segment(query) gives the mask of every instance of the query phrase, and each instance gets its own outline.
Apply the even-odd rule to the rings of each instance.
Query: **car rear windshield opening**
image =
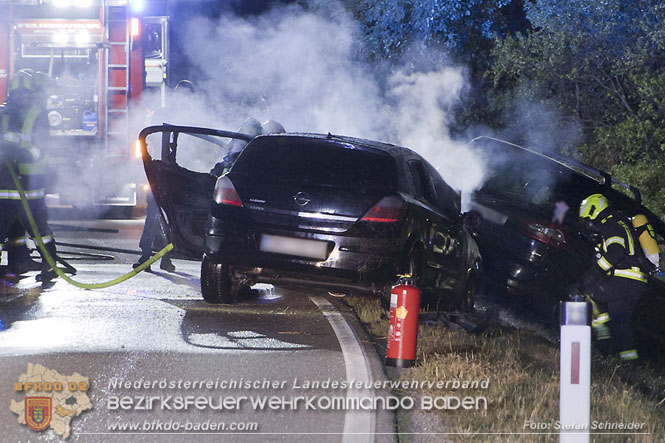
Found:
[[[233,167],[233,174],[253,174],[269,179],[297,181],[304,183],[340,187],[358,187],[391,190],[396,189],[396,168],[394,159],[388,154],[378,150],[361,150],[348,146],[319,141],[290,140],[285,138],[272,137],[261,140],[256,140],[247,147]]]

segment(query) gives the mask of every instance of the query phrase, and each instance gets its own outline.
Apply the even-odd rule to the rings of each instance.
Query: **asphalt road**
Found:
[[[39,433],[18,422],[18,414],[9,409],[11,401],[21,402],[27,394],[15,390],[30,365],[41,365],[67,378],[76,372],[90,381],[87,395],[93,407],[71,418],[69,441],[99,442],[104,441],[142,442],[153,441],[294,441],[349,442],[394,441],[394,416],[382,407],[366,409],[354,406],[355,400],[371,404],[390,395],[390,391],[365,387],[385,379],[378,356],[344,304],[324,292],[258,285],[247,300],[232,306],[215,306],[204,303],[199,293],[199,263],[175,259],[176,271],[170,274],[153,265],[154,272],[145,272],[109,289],[89,291],[78,289],[59,279],[53,287],[45,290],[34,279],[34,272],[0,297],[0,433],[2,441],[60,441],[64,438],[51,429]],[[114,221],[53,221],[58,242],[131,250],[136,250],[143,220]],[[60,246],[61,254],[79,269],[75,279],[84,282],[107,281],[129,271],[137,255]],[[67,400],[72,409],[82,405],[79,397]],[[348,386],[347,380],[359,381],[360,386]],[[28,396],[41,395],[33,390]]]

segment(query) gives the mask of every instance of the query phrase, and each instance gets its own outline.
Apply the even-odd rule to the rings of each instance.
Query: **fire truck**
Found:
[[[135,140],[150,111],[164,105],[166,89],[168,50],[167,16],[143,16],[144,0],[0,0],[0,101],[5,100],[10,79],[16,71],[27,68],[44,72],[53,80],[46,105],[49,126],[48,157],[54,172],[54,180],[47,199],[49,206],[73,206],[129,216],[137,202],[137,183],[146,182]]]

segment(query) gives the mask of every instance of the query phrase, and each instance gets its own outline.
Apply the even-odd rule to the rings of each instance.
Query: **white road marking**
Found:
[[[321,311],[330,324],[340,344],[345,362],[347,380],[354,380],[360,382],[365,386],[370,385],[373,381],[367,358],[355,334],[340,312],[336,310],[334,306],[323,297],[315,296],[309,298]],[[351,409],[346,412],[345,419],[343,443],[374,442],[376,422],[375,412],[368,410],[355,410]],[[372,389],[358,389],[350,387],[347,391],[347,398],[375,397]]]

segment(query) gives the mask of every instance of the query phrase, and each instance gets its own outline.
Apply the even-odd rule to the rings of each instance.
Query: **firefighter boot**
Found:
[[[150,259],[150,253],[146,254],[145,255],[145,251],[138,260],[137,262],[132,265],[132,268],[135,269]],[[150,266],[149,266],[144,270],[148,272],[152,271]]]
[[[57,278],[57,274],[54,269],[50,266],[44,256],[42,256],[42,264],[41,273],[36,276],[36,280],[41,282],[43,286],[53,286],[52,280]],[[47,253],[51,256],[54,261],[57,259],[55,242],[51,241],[45,245]]]
[[[168,272],[174,272],[175,270],[175,266],[172,262],[170,257],[170,253],[166,253],[162,258],[160,264],[160,269],[164,270]]]
[[[630,383],[634,383],[638,381],[641,375],[643,374],[641,364],[636,349],[632,349],[630,350],[618,352],[621,359],[621,363],[618,367],[618,372],[620,376]]]
[[[19,275],[31,271],[36,271],[41,269],[41,264],[31,259],[30,253],[26,245],[22,245],[8,248],[8,268],[14,273]]]

